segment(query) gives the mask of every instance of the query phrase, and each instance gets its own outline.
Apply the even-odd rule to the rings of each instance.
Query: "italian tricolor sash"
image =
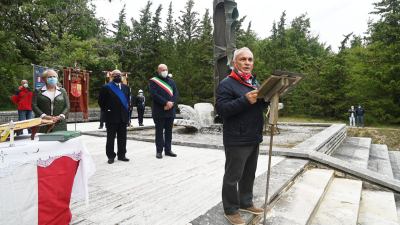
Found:
[[[152,77],[154,78],[149,79],[154,82],[159,86],[171,96],[173,96],[173,90],[171,86],[169,84],[157,77]]]

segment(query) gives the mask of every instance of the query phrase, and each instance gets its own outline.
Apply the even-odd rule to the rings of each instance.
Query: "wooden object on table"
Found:
[[[5,142],[10,135],[10,134],[17,130],[30,129],[31,129],[31,139],[33,140],[35,135],[40,127],[43,126],[47,126],[47,132],[50,132],[53,128],[55,124],[52,120],[47,120],[39,118],[33,118],[35,119],[31,119],[22,121],[12,122],[0,125],[0,142]]]

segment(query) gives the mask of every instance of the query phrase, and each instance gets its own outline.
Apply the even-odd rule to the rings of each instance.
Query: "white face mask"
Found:
[[[168,71],[162,71],[160,75],[164,78],[166,78],[168,75]]]
[[[28,83],[24,83],[23,86],[23,87],[28,88]]]

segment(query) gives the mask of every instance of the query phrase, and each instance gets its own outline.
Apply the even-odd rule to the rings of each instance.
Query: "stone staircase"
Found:
[[[339,172],[329,169],[323,169],[313,168],[305,171],[291,188],[285,193],[281,194],[281,198],[275,202],[267,215],[267,224],[294,225],[308,224],[313,225],[322,225],[326,224],[333,225],[350,224],[359,225],[398,225],[400,221],[398,218],[397,208],[399,200],[396,207],[395,195],[393,192],[385,190],[369,183],[346,176]],[[332,154],[333,156],[356,165],[382,174],[393,179],[393,170],[391,162],[400,162],[400,154],[397,152],[389,152],[386,145],[381,145],[371,144],[371,138],[360,138],[348,137],[343,142]],[[394,171],[398,172],[396,167]]]
[[[400,195],[376,185],[362,180],[348,174],[305,159],[297,159],[289,157],[272,167],[271,172],[270,202],[266,224],[289,225],[391,225],[400,225]],[[373,144],[370,138],[345,137],[345,132],[341,127],[329,128],[335,135],[327,135],[326,130],[324,136],[328,137],[324,145],[318,144],[317,151],[322,152],[342,161],[391,179],[400,179],[400,152],[389,152],[386,145]],[[190,225],[230,225],[223,217],[222,203],[220,203],[205,214],[192,221]],[[264,174],[256,179],[254,190],[254,204],[261,207],[264,202],[266,175]],[[255,216],[245,213],[241,213],[247,224],[262,224],[262,216]],[[310,140],[302,145],[310,144]],[[297,166],[291,165],[297,161]],[[336,146],[334,148],[328,146]]]

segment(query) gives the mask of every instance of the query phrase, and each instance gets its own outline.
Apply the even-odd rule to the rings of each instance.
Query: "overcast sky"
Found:
[[[310,19],[312,34],[320,36],[320,41],[332,46],[332,49],[336,51],[344,35],[353,32],[358,35],[363,35],[367,30],[367,24],[369,19],[376,19],[377,17],[368,13],[374,10],[372,3],[379,0],[273,0],[236,0],[240,18],[241,16],[248,15],[243,26],[246,28],[249,21],[252,21],[252,29],[257,33],[258,37],[263,38],[269,36],[273,21],[278,21],[283,11],[286,10],[287,22],[300,15],[306,12]],[[139,10],[144,8],[148,0],[112,0],[111,4],[108,0],[92,0],[96,7],[96,15],[105,19],[110,24],[117,20],[118,15],[124,4],[126,4],[126,8],[128,24],[130,25],[130,18],[139,19]],[[169,3],[172,1],[174,14],[174,18],[177,19],[184,7],[187,0],[153,0],[152,11],[153,13],[160,3],[163,5],[162,18],[165,23]],[[195,10],[203,15],[207,7],[212,15],[213,0],[195,0]]]

